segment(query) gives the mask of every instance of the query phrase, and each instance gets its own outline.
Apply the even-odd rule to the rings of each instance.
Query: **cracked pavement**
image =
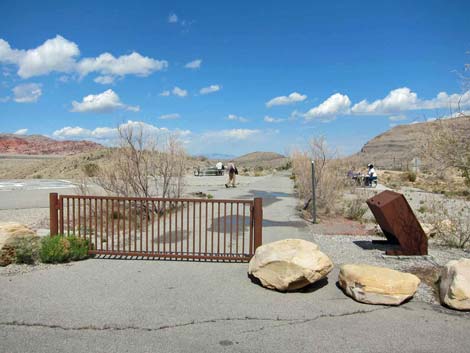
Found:
[[[358,303],[345,296],[336,284],[338,272],[337,267],[328,275],[328,280],[296,293],[281,293],[264,289],[250,280],[247,275],[247,264],[237,264],[201,262],[103,259],[94,259],[66,265],[59,265],[18,275],[0,276],[0,353],[30,352],[253,352],[346,352],[468,352],[470,325],[470,313],[461,313],[413,299],[399,307],[374,306]],[[248,196],[255,191],[278,192],[265,202],[265,219],[282,223],[282,226],[267,226],[263,229],[265,242],[291,237],[313,240],[308,227],[300,227],[294,208],[296,201],[292,195],[290,180],[284,177],[267,177],[242,185],[236,189],[218,189],[213,186],[210,192],[219,198]],[[208,191],[203,179],[198,179],[201,185],[192,187],[197,191]]]

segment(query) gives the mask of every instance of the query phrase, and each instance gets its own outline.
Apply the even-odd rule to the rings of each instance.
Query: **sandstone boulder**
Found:
[[[339,284],[346,294],[350,296],[357,301],[369,304],[398,305],[415,294],[420,282],[419,278],[413,274],[405,273],[386,268],[361,264],[347,264],[340,267]]]
[[[440,295],[441,303],[458,310],[470,310],[470,259],[465,259],[463,258],[459,260],[454,260],[447,263],[442,273],[440,283]]]
[[[327,255],[321,252],[316,244],[300,239],[286,239],[263,245],[258,247],[254,256],[249,263],[249,274],[259,279],[261,283],[264,287],[281,291],[293,291],[302,288],[323,278],[333,269],[333,264]]]
[[[0,266],[6,266],[14,262],[16,258],[14,244],[17,239],[23,237],[32,237],[36,236],[34,231],[19,223],[13,222],[0,222]]]

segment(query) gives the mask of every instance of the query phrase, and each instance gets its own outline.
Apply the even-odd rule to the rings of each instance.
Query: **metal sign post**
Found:
[[[312,222],[315,223],[316,223],[316,203],[315,186],[316,182],[315,181],[315,163],[312,159]]]

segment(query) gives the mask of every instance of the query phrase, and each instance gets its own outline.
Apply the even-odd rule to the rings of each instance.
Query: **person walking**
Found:
[[[228,176],[229,178],[227,183],[225,184],[226,188],[229,188],[231,184],[232,187],[236,187],[235,182],[236,184],[236,175],[238,175],[238,171],[234,163],[235,162],[230,162],[227,169],[228,169]]]

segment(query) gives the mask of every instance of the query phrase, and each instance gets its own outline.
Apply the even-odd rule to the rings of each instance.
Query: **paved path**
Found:
[[[47,269],[14,276],[0,275],[0,352],[192,352],[468,352],[470,325],[470,314],[451,311],[442,307],[413,300],[400,307],[371,306],[357,303],[347,297],[336,287],[337,268],[324,281],[303,292],[285,294],[267,290],[251,282],[246,273],[247,264],[239,264],[130,260],[110,260],[96,259],[65,265],[57,265]],[[216,197],[241,197],[264,196],[265,214],[264,242],[290,237],[313,239],[308,227],[297,218],[293,209],[296,204],[289,178],[276,176],[248,180],[236,189],[221,189],[216,181],[191,180],[189,187],[196,191],[210,192]]]

